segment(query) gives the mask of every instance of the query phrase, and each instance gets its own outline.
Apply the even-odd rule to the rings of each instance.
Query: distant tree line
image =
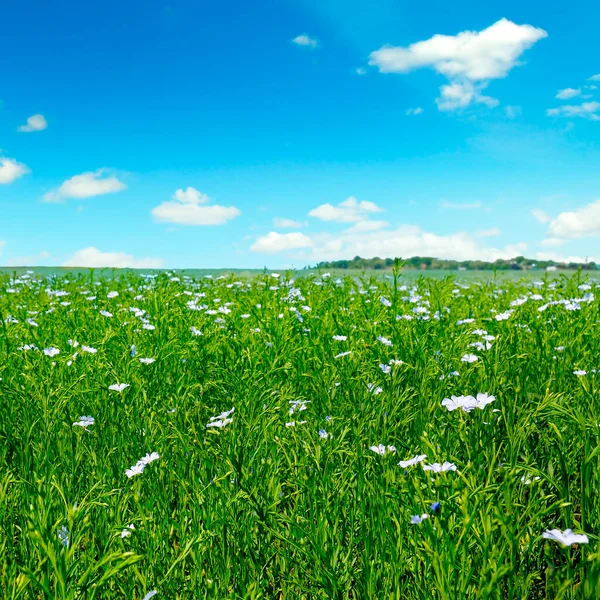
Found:
[[[447,260],[430,257],[416,256],[403,260],[403,268],[411,270],[514,270],[545,269],[550,266],[559,269],[575,269],[596,270],[598,267],[595,262],[579,263],[572,262],[562,263],[549,260],[538,260],[530,259],[520,256],[510,259],[498,259],[493,262],[478,260],[469,260],[465,261]],[[391,269],[395,263],[393,258],[362,258],[357,256],[350,260],[324,261],[317,264],[316,268],[327,269],[343,269],[376,270]]]

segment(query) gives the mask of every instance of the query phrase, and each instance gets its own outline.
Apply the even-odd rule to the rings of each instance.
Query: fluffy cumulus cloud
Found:
[[[100,169],[94,172],[87,172],[74,176],[62,183],[60,187],[47,193],[43,197],[43,201],[48,202],[61,202],[68,198],[81,199],[118,192],[127,188],[126,184],[122,182],[113,174],[107,169]]]
[[[110,268],[161,268],[164,262],[161,258],[149,257],[138,259],[134,258],[132,255],[121,252],[103,252],[96,248],[91,246],[80,250],[74,253],[68,260],[62,264],[66,267]]]
[[[270,254],[284,251],[312,247],[312,240],[307,236],[299,232],[294,232],[282,234],[275,232],[269,232],[267,235],[259,237],[249,249],[255,253],[265,253]]]
[[[234,206],[224,206],[216,204],[210,204],[210,198],[193,187],[189,187],[185,189],[177,189],[171,200],[156,206],[151,212],[157,222],[167,222],[181,225],[202,226],[208,226],[225,224],[242,213]]]
[[[45,130],[47,127],[47,122],[43,114],[36,114],[29,117],[25,125],[21,125],[18,129],[19,132],[33,132]]]
[[[318,40],[306,34],[301,34],[294,38],[292,41],[295,45],[312,48],[316,48],[318,45]]]
[[[294,220],[286,218],[281,218],[275,217],[273,221],[274,226],[281,229],[295,229],[300,228],[304,225],[301,222]]]
[[[560,214],[549,222],[548,231],[550,238],[565,239],[571,239],[600,236],[600,199],[596,201],[584,206],[578,208],[574,211],[564,212]]]
[[[589,80],[594,81],[600,81],[600,73],[594,75],[590,77],[589,76]]]
[[[308,213],[309,216],[316,218],[322,221],[330,221],[344,223],[352,223],[367,220],[370,214],[383,211],[375,203],[368,201],[359,201],[354,197],[351,196],[336,206],[328,203],[319,206]]]
[[[7,184],[11,183],[22,176],[30,172],[30,169],[24,164],[18,162],[11,158],[0,157],[0,184]]]
[[[548,35],[544,30],[528,25],[519,25],[507,19],[502,19],[482,31],[464,31],[453,36],[437,34],[426,40],[414,43],[406,47],[385,46],[371,53],[369,64],[378,67],[381,73],[407,73],[420,68],[432,68],[447,78],[450,83],[441,87],[441,94],[437,101],[440,110],[453,110],[477,103],[493,106],[499,101],[482,94],[489,81],[505,77],[513,67],[519,64],[521,55],[538,41]]]
[[[600,121],[600,102],[596,101],[589,101],[576,105],[565,105],[555,108],[547,109],[546,114],[552,117],[583,118],[595,121]]]

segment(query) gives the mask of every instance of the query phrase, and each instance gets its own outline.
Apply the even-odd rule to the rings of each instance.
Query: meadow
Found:
[[[92,272],[0,274],[0,597],[4,599],[310,599],[363,600],[600,598],[600,461],[600,321],[599,284],[581,273],[525,279],[406,276],[398,269],[382,275],[264,273],[251,276],[120,273],[99,277]]]

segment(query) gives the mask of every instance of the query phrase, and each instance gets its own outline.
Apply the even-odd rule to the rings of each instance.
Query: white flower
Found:
[[[97,353],[97,349],[96,349],[92,347],[83,345],[81,348],[82,351],[85,352],[93,354]]]
[[[509,319],[513,312],[512,310],[508,310],[504,312],[496,315],[495,314],[495,318],[497,321],[501,321]]]
[[[108,387],[108,389],[113,391],[120,392],[121,392],[128,387],[129,387],[129,384],[123,383],[119,384],[113,384]]]
[[[79,346],[79,342],[78,341],[69,339],[68,342],[69,345],[75,348]]]
[[[574,375],[578,376],[578,377],[587,375],[587,372],[584,370],[576,370],[572,373],[574,373]]]
[[[389,347],[393,345],[391,341],[385,337],[383,336],[378,336],[377,339],[380,342],[385,345]]]
[[[109,318],[113,317],[113,314],[107,311],[103,310],[101,310],[100,313],[103,316]]]
[[[392,302],[382,296],[380,296],[379,301],[385,306],[390,307],[392,306]]]
[[[158,593],[156,590],[152,590],[147,593],[142,600],[149,600],[153,597]]]
[[[395,446],[386,446],[382,444],[377,445],[379,446],[370,446],[370,450],[382,456],[386,454],[386,452],[392,452],[392,453],[396,452],[396,450]]]
[[[347,340],[347,336],[343,335],[334,335],[332,338],[333,340],[338,341],[345,341]]]
[[[129,524],[122,530],[121,534],[121,538],[129,537],[135,528],[134,524]]]
[[[477,361],[478,359],[477,355],[467,353],[462,356],[461,359],[462,362],[472,363]]]
[[[48,347],[43,350],[44,355],[51,357],[53,357],[59,354],[60,354],[60,350],[58,348],[52,347]]]
[[[152,364],[157,359],[151,358],[139,358],[139,361],[143,364]]]
[[[391,371],[391,366],[389,365],[383,364],[379,364],[379,368],[381,369],[384,374],[389,374]]]
[[[319,436],[323,439],[327,439],[329,434],[323,429],[321,427],[318,432]]]
[[[422,462],[426,459],[426,454],[421,454],[423,455],[417,455],[411,459],[400,461],[398,464],[400,467],[405,468],[412,466],[413,466]]]
[[[143,472],[145,465],[137,463],[137,464],[126,470],[126,475],[128,478],[132,478],[132,477],[140,474],[143,473]]]
[[[590,543],[587,534],[575,534],[572,529],[567,529],[563,532],[558,529],[546,530],[542,535],[542,538],[556,541],[564,547],[579,543],[584,544]]]
[[[425,513],[426,514],[411,516],[411,524],[419,524],[424,520],[429,518],[429,515]]]
[[[193,336],[202,336],[203,334],[200,330],[195,327],[191,327],[190,330]]]
[[[526,485],[527,485],[531,484],[532,480],[525,476],[522,476],[520,480],[520,481]],[[541,480],[539,476],[536,476],[532,479],[535,481]]]
[[[159,459],[160,457],[158,453],[157,452],[153,452],[149,454],[146,454],[145,456],[137,462],[140,462],[144,464],[144,466],[145,466],[151,462],[152,462]]]
[[[377,395],[383,392],[382,388],[373,383],[368,383],[367,386],[368,391],[372,393],[373,395]]]
[[[78,421],[73,423],[73,426],[87,427],[95,424],[95,420],[93,417],[89,416],[80,416]]]
[[[449,471],[456,471],[457,469],[456,465],[447,461],[442,464],[436,462],[430,465],[426,464],[423,465],[423,470],[428,471],[432,471],[436,473],[444,472]]]
[[[119,292],[115,291],[112,291],[107,294],[107,298],[110,299],[114,298],[119,296]]]

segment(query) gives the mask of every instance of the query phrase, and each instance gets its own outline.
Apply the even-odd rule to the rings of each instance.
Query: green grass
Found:
[[[115,279],[84,271],[50,277],[0,275],[0,599],[141,599],[152,589],[161,599],[493,599],[600,598],[600,425],[600,302],[587,295],[599,291],[579,273],[540,280],[485,277],[457,283],[452,277],[406,279],[405,274],[336,278],[272,276],[173,279],[165,272],[150,280],[132,272],[114,273]],[[444,397],[492,393],[496,400],[482,409],[448,411],[442,404]],[[541,535],[554,527],[588,534],[589,543],[565,548]],[[138,475],[128,478],[125,472],[152,451],[160,455]],[[458,470],[433,475],[423,464],[453,462]],[[225,427],[206,427],[211,418],[236,407]],[[397,462],[426,453],[426,462],[402,469]],[[484,340],[476,328],[489,332],[491,347],[482,351],[469,344]],[[394,445],[397,451],[376,454],[371,445]],[[87,428],[72,425],[87,414],[96,420]],[[292,401],[303,401],[306,409],[289,414]],[[576,298],[580,301],[538,308],[551,301]],[[420,524],[411,524],[412,515],[431,515]],[[108,388],[115,383],[130,384],[121,393]],[[469,352],[479,358],[470,364],[460,359]],[[53,357],[42,352],[53,346],[61,351]],[[60,530],[68,532],[68,546],[61,541]],[[494,316],[513,309],[506,321]]]

